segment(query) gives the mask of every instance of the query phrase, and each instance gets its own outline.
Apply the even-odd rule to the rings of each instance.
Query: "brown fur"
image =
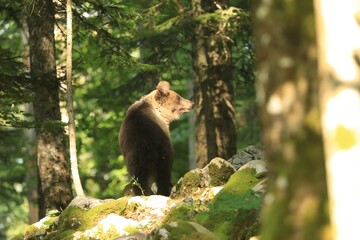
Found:
[[[194,104],[190,101],[181,97],[175,92],[170,89],[170,84],[165,81],[160,81],[156,89],[136,102],[129,108],[119,133],[120,148],[124,156],[128,171],[130,177],[134,177],[138,182],[146,195],[155,194],[152,190],[153,184],[156,183],[157,190],[156,194],[168,196],[172,187],[171,180],[171,173],[173,158],[173,149],[171,143],[169,128],[169,124],[173,121],[179,118],[182,114],[190,111]],[[141,195],[142,191],[135,184],[132,189],[135,195]]]

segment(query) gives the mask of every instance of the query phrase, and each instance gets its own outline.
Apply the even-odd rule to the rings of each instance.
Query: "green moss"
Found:
[[[126,215],[131,214],[136,211],[141,210],[139,209],[143,207],[138,203],[136,202],[132,202],[129,204],[127,204],[122,215]]]
[[[94,234],[93,239],[110,240],[114,239],[121,236],[119,234],[116,230],[115,226],[111,225],[108,231],[104,232],[104,231],[102,227],[103,226],[99,226],[97,231]]]
[[[168,239],[189,240],[200,240],[198,239],[205,240],[214,240],[215,238],[212,233],[211,234],[208,230],[200,231],[190,223],[185,221],[179,221],[179,222],[168,224],[162,227],[164,229],[169,233],[168,238]],[[158,233],[162,230],[157,230],[153,235],[153,239],[156,240],[165,239],[159,234]]]
[[[191,189],[199,187],[201,182],[201,175],[199,173],[189,172],[184,175],[183,183],[182,181],[183,188],[184,187],[191,188]]]
[[[236,171],[231,177],[224,187],[222,191],[226,191],[230,192],[235,193],[238,195],[244,193],[253,187],[258,183],[259,183],[261,179],[256,178],[256,173],[255,169],[251,168],[247,168],[240,171]]]
[[[247,168],[233,174],[228,182],[209,204],[209,211],[201,213],[196,217],[196,221],[204,226],[211,231],[213,231],[219,239],[246,239],[245,235],[251,230],[251,232],[257,233],[259,227],[257,223],[261,205],[261,195],[251,190],[261,179],[255,178],[256,172],[253,168]],[[235,232],[237,236],[234,235]]]
[[[220,239],[224,239],[225,240],[229,239],[229,233],[231,233],[233,221],[224,221],[222,222],[218,222],[218,224],[214,227],[213,231],[216,236]]]
[[[9,240],[23,240],[24,239],[24,235],[20,234],[19,235],[13,236],[10,237]]]
[[[53,232],[47,235],[46,235],[45,239],[54,240],[70,240],[74,239],[73,235],[76,231],[72,229],[70,229],[66,230]]]
[[[125,231],[129,233],[129,234],[133,234],[139,232],[139,228],[138,228],[134,226],[128,225],[130,226],[125,227],[124,230]]]
[[[175,227],[168,225],[164,228],[169,232],[170,232],[170,238],[173,239],[186,239],[186,237],[189,237],[190,233],[194,232],[196,231],[194,227],[192,226],[187,222],[177,222],[177,226]]]
[[[89,219],[86,218],[86,210],[82,209],[83,208],[75,207],[71,206],[71,207],[66,208],[60,216],[59,221],[59,225],[58,230],[65,229],[76,229],[80,227],[82,225],[86,225],[86,224]]]
[[[234,172],[234,169],[231,167],[224,164],[221,164],[221,167],[220,167],[215,164],[210,164],[209,167],[209,175],[211,176],[210,183],[211,186],[221,186],[225,184],[229,179]]]
[[[56,216],[51,217],[47,216],[47,220],[43,219],[42,223],[40,228],[36,227],[34,224],[27,227],[25,231],[24,238],[25,239],[34,239],[39,237],[45,235],[54,230],[58,217]]]
[[[91,209],[87,210],[77,207],[72,206],[65,209],[60,216],[59,220],[59,224],[56,232],[51,234],[46,237],[46,239],[62,239],[73,239],[72,234],[78,231],[84,231],[93,227],[102,219],[108,215],[112,213],[119,215],[124,214],[128,200],[127,198],[120,198],[122,199],[115,200],[102,204]]]
[[[108,215],[112,213],[119,215],[122,215],[125,211],[128,200],[127,198],[119,198],[121,199],[111,201],[101,205],[95,207],[89,210],[86,215],[87,215],[88,219],[91,220],[92,223],[96,223]]]
[[[25,230],[24,239],[31,239],[31,237],[35,236],[41,231],[45,230],[46,229],[42,226],[43,227],[39,228],[33,225],[28,226]]]
[[[176,189],[178,189],[178,191],[173,195],[174,199],[176,197],[188,196],[186,195],[192,194],[201,186],[201,182],[202,178],[200,173],[194,172],[187,172],[182,179],[182,181],[176,185]]]
[[[186,204],[182,204],[173,208],[167,215],[163,222],[164,223],[169,223],[175,221],[184,221],[191,220],[191,218],[193,218],[195,213],[194,208],[193,206]]]

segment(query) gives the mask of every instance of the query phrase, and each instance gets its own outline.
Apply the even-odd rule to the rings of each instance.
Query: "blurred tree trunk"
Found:
[[[30,3],[27,9],[28,13],[30,56],[30,71],[31,77],[34,83],[35,98],[34,103],[34,115],[36,123],[37,147],[37,156],[42,192],[41,196],[44,203],[40,208],[41,214],[50,209],[63,209],[68,205],[72,198],[71,185],[68,164],[66,158],[64,135],[63,127],[61,125],[61,117],[59,105],[59,81],[56,75],[54,29],[55,20],[54,16],[55,12],[54,6],[52,0],[38,0]]]
[[[358,235],[358,218],[360,214],[359,204],[360,200],[359,187],[360,177],[359,173],[360,165],[360,66],[360,3],[353,0],[337,1],[331,1],[315,0],[316,12],[319,61],[319,73],[321,80],[321,103],[323,136],[325,147],[331,219],[334,239],[356,239]]]
[[[268,183],[268,191],[264,199],[261,240],[271,239],[277,240],[282,239],[328,239],[325,231],[329,224],[327,205],[327,193],[325,167],[319,117],[318,84],[316,66],[316,45],[315,36],[313,6],[311,1],[290,1],[275,0],[271,1],[254,1],[254,26],[258,67],[257,92],[261,110],[262,126],[262,136],[265,147],[269,170]]]
[[[193,44],[193,66],[196,75],[195,79],[194,90],[196,106],[195,113],[195,156],[198,167],[204,167],[213,157],[221,157],[227,160],[236,153],[236,139],[235,116],[232,80],[232,72],[230,46],[230,42],[226,37],[226,28],[215,21],[204,22],[205,20],[197,21],[194,31],[195,34]],[[219,7],[225,10],[228,6],[228,1],[222,1],[221,6],[216,6],[216,2],[208,0],[191,0],[195,18],[203,14],[212,13]]]
[[[36,155],[36,149],[35,145],[36,141],[36,134],[34,129],[25,129],[26,143],[26,147],[29,158],[27,160],[27,164],[28,170],[26,175],[27,193],[27,197],[29,208],[29,224],[39,221],[39,214],[40,216],[38,202],[39,197],[38,190],[39,192],[38,185],[39,175],[37,166]],[[33,108],[31,103],[25,104],[25,113],[33,115]],[[33,121],[33,119],[29,119],[29,121]]]
[[[39,221],[40,212],[39,211],[39,181],[39,175],[37,163],[36,142],[36,136],[35,129],[31,128],[32,129],[24,129],[25,133],[26,141],[26,149],[28,158],[26,162],[27,162],[28,170],[26,175],[27,193],[27,199],[29,207],[29,215],[28,213],[29,224]],[[25,46],[29,44],[29,36],[28,21],[24,18],[22,21],[22,25],[21,34],[22,44]],[[28,114],[27,121],[34,121],[33,114],[34,116],[33,103],[25,103],[25,113]],[[25,49],[23,53],[23,64],[29,69],[30,67],[29,50]]]

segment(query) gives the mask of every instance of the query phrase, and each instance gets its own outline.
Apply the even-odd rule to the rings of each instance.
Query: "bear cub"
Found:
[[[157,88],[130,106],[127,112],[119,133],[119,140],[121,152],[124,156],[129,175],[136,183],[132,185],[132,190],[134,195],[150,195],[155,194],[169,196],[172,187],[171,180],[171,174],[173,159],[173,150],[170,137],[169,124],[173,121],[179,119],[181,115],[190,111],[195,103],[191,101],[183,98],[178,94],[170,89],[170,84],[165,81],[159,81]]]

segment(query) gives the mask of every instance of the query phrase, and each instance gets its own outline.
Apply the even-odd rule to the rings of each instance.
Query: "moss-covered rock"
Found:
[[[218,158],[215,158],[204,168],[207,172],[209,176],[210,181],[209,184],[211,186],[220,186],[226,184],[229,179],[231,176],[235,171],[234,167],[227,161],[221,158],[217,157]]]
[[[202,169],[195,169],[185,174],[183,178],[180,179],[173,189],[170,198],[177,198],[186,197],[190,195],[194,198],[200,197],[201,195],[207,188],[224,185],[228,181],[230,177],[235,171],[234,167],[230,163],[225,160],[221,158],[214,158],[209,164]]]
[[[200,240],[198,239],[205,240],[218,240],[218,238],[211,232],[204,227],[195,222],[181,221],[173,222],[166,224],[160,228],[154,231],[151,235],[154,240],[172,239],[181,240]]]
[[[195,169],[185,174],[177,183],[174,187],[172,192],[171,194],[171,198],[175,198],[184,197],[191,195],[193,196],[194,192],[200,194],[202,190],[202,186],[204,186],[204,183],[203,183],[205,179],[202,172],[198,169]]]
[[[63,211],[59,217],[47,217],[40,221],[28,227],[25,232],[25,239],[37,239],[41,237],[46,239],[50,239],[54,240],[59,239],[73,239],[76,232],[82,232],[86,230],[94,227],[100,220],[104,218],[108,215],[112,213],[119,215],[125,211],[127,204],[128,199],[122,198],[117,200],[113,200],[102,204],[87,210],[81,207],[75,206],[70,206]],[[56,227],[53,227],[54,223],[56,223]]]
[[[236,172],[230,163],[220,158],[214,158],[204,169],[198,169],[188,172],[176,185],[172,194],[171,198],[156,195],[148,196],[125,197],[115,200],[102,200],[84,197],[77,197],[59,216],[53,215],[47,217],[39,222],[28,227],[25,233],[25,239],[50,239],[54,240],[81,239],[203,239],[218,239],[223,240],[246,239],[257,234],[259,226],[259,212],[265,184],[266,169],[264,161],[251,161],[243,166]]]
[[[214,198],[208,205],[209,209],[198,214],[195,219],[199,223],[211,231],[220,239],[228,240],[229,239],[247,239],[257,233],[259,226],[259,218],[258,220],[261,204],[262,194],[253,191],[252,188],[262,180],[256,176],[256,170],[252,168],[245,168],[234,173],[228,182],[224,187]]]
[[[171,209],[163,221],[163,224],[166,224],[177,221],[192,221],[196,215],[200,212],[209,210],[208,209],[207,204],[208,203],[200,200],[195,200],[197,201],[192,201],[188,203],[184,202],[182,202]]]

